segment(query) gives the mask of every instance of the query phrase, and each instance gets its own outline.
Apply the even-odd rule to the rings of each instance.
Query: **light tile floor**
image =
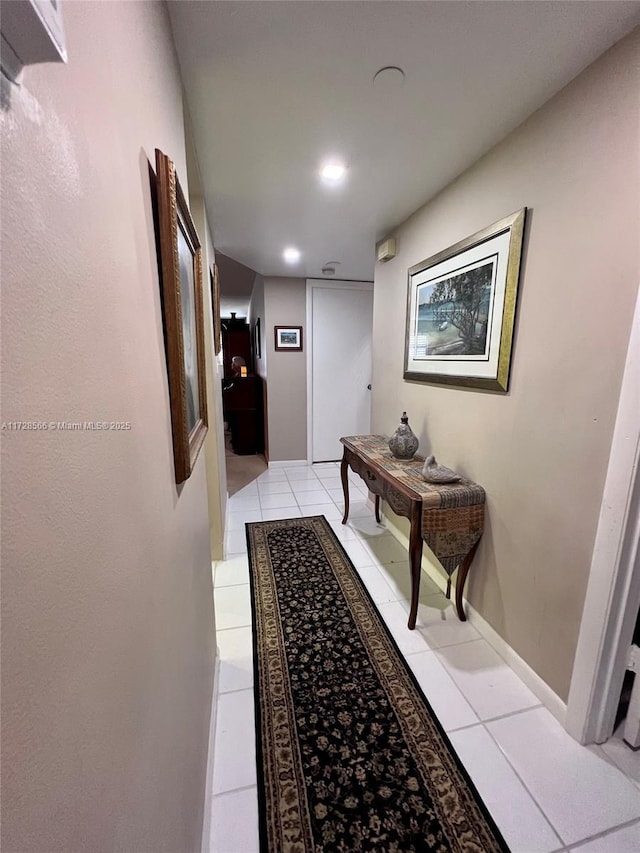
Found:
[[[226,560],[214,566],[214,596],[220,665],[214,750],[211,853],[258,853],[258,838],[250,600],[244,523],[250,521],[324,514],[349,555],[513,853],[550,853],[554,851],[590,853],[640,853],[640,754],[630,751],[617,736],[602,746],[580,747],[469,623],[460,623],[451,604],[427,577],[423,576],[417,627],[412,633],[406,627],[410,586],[406,552],[384,527],[375,523],[364,484],[353,474],[350,480],[351,511],[349,525],[341,526],[342,492],[337,486],[338,464],[328,463],[311,467],[268,470],[230,499],[226,535]]]

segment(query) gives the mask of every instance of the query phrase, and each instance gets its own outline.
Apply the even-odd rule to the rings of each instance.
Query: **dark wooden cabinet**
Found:
[[[262,378],[255,376],[238,377],[225,381],[223,388],[223,403],[224,417],[228,424],[231,435],[231,442],[233,451],[240,455],[260,453],[264,451],[264,437],[262,406]]]

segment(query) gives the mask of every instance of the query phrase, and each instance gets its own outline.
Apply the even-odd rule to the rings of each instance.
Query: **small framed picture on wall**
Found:
[[[275,326],[275,351],[295,351],[300,352],[303,348],[303,326]]]
[[[256,359],[261,359],[261,319],[262,318],[258,317],[255,324],[254,329],[254,351]]]

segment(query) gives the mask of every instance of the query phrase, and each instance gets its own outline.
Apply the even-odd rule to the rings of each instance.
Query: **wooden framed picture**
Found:
[[[258,317],[255,324],[254,329],[254,351],[256,359],[261,359],[261,319],[262,318]]]
[[[202,286],[202,250],[173,162],[163,153],[156,148],[157,190],[163,303],[176,484],[182,483],[190,476],[207,431],[207,419]]]
[[[405,347],[404,379],[501,391],[508,391],[508,385],[526,207],[412,267],[408,272],[408,293]]]
[[[275,351],[302,351],[302,326],[274,326],[275,336]]]
[[[214,264],[213,273],[210,273],[211,277],[212,299],[213,321],[214,345],[215,355],[219,355],[221,348],[221,325],[220,302],[220,287],[219,274],[217,264]]]

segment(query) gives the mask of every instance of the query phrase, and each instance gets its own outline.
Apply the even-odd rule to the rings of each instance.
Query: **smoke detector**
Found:
[[[331,276],[335,275],[337,266],[341,263],[337,261],[328,261],[322,268],[322,274],[326,276]]]
[[[390,93],[397,91],[402,85],[405,79],[405,73],[403,69],[398,66],[386,66],[379,69],[375,74],[373,78],[373,85],[379,90],[383,92]]]

